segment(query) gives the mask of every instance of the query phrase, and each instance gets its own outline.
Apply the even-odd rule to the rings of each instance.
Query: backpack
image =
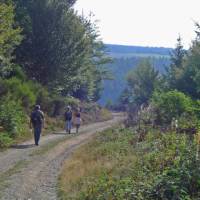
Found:
[[[70,111],[66,111],[65,114],[65,120],[71,120],[72,118],[72,112]]]
[[[39,111],[34,111],[33,113],[32,111],[31,117],[31,121],[33,124],[34,125],[41,125],[43,122],[43,114]]]

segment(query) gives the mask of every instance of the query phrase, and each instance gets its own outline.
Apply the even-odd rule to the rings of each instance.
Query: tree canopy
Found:
[[[133,101],[137,104],[147,103],[151,96],[155,88],[158,83],[159,77],[158,79],[159,72],[156,70],[154,68],[149,61],[150,60],[145,59],[144,60],[140,62],[138,66],[132,71],[128,73],[127,79],[128,85],[132,94]]]
[[[17,45],[19,45],[21,41],[22,37],[20,34],[21,33],[21,29],[20,28],[15,26],[14,16],[15,16],[14,12],[14,8],[13,4],[9,1],[0,1],[0,75],[5,77],[9,75],[9,74],[12,70],[13,66],[11,64],[14,57],[13,52]]]
[[[5,61],[11,59],[12,55],[16,54],[15,64],[19,65],[28,78],[38,82],[49,89],[48,90],[61,95],[68,96],[74,96],[83,100],[98,100],[102,89],[101,82],[107,77],[107,73],[102,66],[109,61],[104,51],[104,46],[99,38],[97,26],[88,18],[84,16],[80,16],[74,11],[73,7],[75,0],[25,0],[14,0],[8,4],[1,3],[2,16],[4,17],[5,25],[1,24],[2,33],[0,36],[0,41],[3,45],[0,51],[1,59]],[[14,49],[17,45],[17,48],[13,54]]]

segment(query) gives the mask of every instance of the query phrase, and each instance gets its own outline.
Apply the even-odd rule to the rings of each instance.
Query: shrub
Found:
[[[197,133],[200,127],[200,123],[198,118],[197,116],[193,114],[194,115],[187,113],[183,113],[179,119],[178,122],[178,127],[177,131],[179,132],[186,133],[190,134],[191,136],[196,133]]]
[[[9,72],[9,76],[5,77],[8,79],[14,77],[24,81],[28,78],[27,77],[25,73],[21,67],[19,65],[13,64],[12,67],[11,71]]]
[[[12,100],[11,101],[9,97],[7,97],[0,101],[0,127],[1,125],[4,129],[4,130],[8,132],[9,136],[13,138],[17,136],[22,132],[23,126],[25,119],[25,115],[24,115],[22,107],[19,102]]]
[[[171,91],[164,93],[165,92],[161,93],[155,92],[152,98],[151,102],[155,110],[156,115],[155,116],[155,120],[157,124],[170,124],[173,118],[179,119],[178,118],[184,113],[186,113],[190,115],[195,115],[195,108],[193,102],[190,97],[186,96],[184,93],[176,91]]]
[[[69,96],[70,97],[65,97],[65,103],[66,105],[70,105],[75,108],[78,106],[79,106],[80,102],[79,100],[73,97]]]
[[[4,148],[8,147],[12,144],[13,140],[11,139],[7,133],[2,133],[1,131],[0,136],[0,148]]]
[[[151,200],[194,200],[200,198],[200,164],[198,154],[197,142],[189,141],[186,136],[169,132],[162,134],[157,130],[149,131],[144,141],[137,143],[136,139],[137,135],[126,129],[116,129],[99,135],[93,142],[81,149],[75,154],[75,158],[71,162],[71,164],[67,163],[68,168],[65,169],[66,181],[64,186],[66,190],[62,191],[63,199],[86,199],[90,200],[95,199],[102,200],[109,199],[122,200],[120,199]],[[76,172],[80,167],[81,173],[76,177]],[[129,142],[131,138],[134,140],[134,144]]]
[[[52,98],[51,98],[49,93],[47,89],[38,84],[36,85],[35,86],[34,93],[35,93],[37,97],[36,102],[36,104],[39,104],[44,112],[49,114],[50,115],[52,114],[53,110],[52,102]]]
[[[55,117],[56,116],[61,115],[63,114],[65,110],[67,105],[69,105],[73,108],[74,108],[78,107],[80,102],[76,99],[72,97],[61,97],[57,96],[53,98],[52,99],[51,103],[52,111],[51,115]]]
[[[134,198],[139,200],[141,194],[142,198],[141,199],[158,200],[164,199],[167,200],[175,199],[179,200],[183,199],[187,200],[194,199],[199,199],[200,183],[199,185],[200,175],[200,164],[199,159],[197,155],[197,146],[195,142],[191,141],[184,135],[178,135],[174,133],[159,134],[152,133],[148,133],[146,139],[141,145],[136,148],[138,153],[139,159],[138,168],[137,170],[141,169],[142,170],[141,174],[143,174],[142,180],[142,184],[135,182],[135,187],[133,187]]]
[[[64,114],[65,106],[66,106],[65,99],[62,97],[57,97],[51,100],[53,101],[51,102],[53,110],[52,111],[52,116],[54,116],[54,117],[62,114],[63,112]]]
[[[99,115],[99,119],[100,117],[99,121],[103,121],[107,120],[112,119],[112,115],[111,112],[106,109],[102,108],[101,110],[100,108]]]
[[[178,163],[172,167],[171,168],[167,168],[162,174],[157,177],[154,184],[152,188],[151,195],[152,199],[186,199],[191,199],[192,196],[195,200],[195,197],[199,197],[200,185],[200,163],[196,156],[196,147],[191,145],[186,148],[180,157],[180,159]]]
[[[0,90],[0,94],[5,95],[3,96],[8,95],[12,96],[12,99],[17,101],[21,101],[22,102],[22,106],[27,109],[34,104],[35,104],[36,99],[36,95],[34,92],[34,86],[32,82],[30,81],[28,81],[24,82],[16,78],[9,78],[11,79],[4,80],[0,80],[1,85]]]

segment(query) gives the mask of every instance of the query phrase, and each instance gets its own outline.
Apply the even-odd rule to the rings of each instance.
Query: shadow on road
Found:
[[[76,134],[75,131],[76,130],[72,130],[70,134],[68,132],[62,131],[53,132],[53,134],[58,135],[67,135],[65,136],[69,135]]]
[[[24,145],[20,144],[22,145],[12,145],[11,148],[16,149],[25,149],[35,147],[35,145],[33,144],[28,144]]]
[[[70,135],[68,133],[62,132],[55,132],[52,134],[59,135]]]

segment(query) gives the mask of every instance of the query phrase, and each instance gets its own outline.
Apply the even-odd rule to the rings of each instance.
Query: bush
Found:
[[[23,109],[19,102],[12,100],[8,97],[1,100],[0,105],[0,126],[2,126],[5,131],[7,131],[9,136],[13,138],[17,137],[22,132],[23,126],[25,120],[25,116],[23,110]]]
[[[155,122],[162,125],[165,124],[170,124],[173,118],[174,118],[178,119],[182,114],[186,113],[190,115],[195,115],[195,107],[193,102],[190,97],[186,96],[184,93],[176,91],[171,91],[164,93],[165,92],[161,93],[155,92],[152,98],[151,102],[154,108],[155,112]]]
[[[102,108],[101,110],[100,108],[99,115],[99,121],[105,121],[111,119],[112,119],[112,113],[106,109]]]
[[[178,132],[187,133],[191,135],[192,137],[192,135],[197,133],[200,127],[200,122],[197,116],[195,115],[194,115],[187,113],[183,113],[179,119],[178,122],[178,126],[177,130]]]
[[[72,97],[61,97],[57,96],[53,98],[52,97],[51,104],[52,111],[51,115],[54,117],[59,116],[57,115],[62,115],[65,111],[66,110],[66,106],[69,105],[73,108],[77,108],[78,107],[80,102],[76,99]]]
[[[138,150],[141,161],[140,166],[143,171],[143,174],[147,173],[147,179],[151,177],[152,180],[149,183],[143,176],[143,185],[140,185],[140,191],[144,191],[142,193],[143,199],[156,200],[161,200],[163,199],[168,200],[175,199],[179,200],[184,199],[186,200],[199,199],[200,183],[199,185],[200,175],[200,164],[199,159],[197,155],[197,147],[196,142],[191,141],[184,135],[178,135],[174,133],[170,133],[162,134],[158,135],[150,133],[147,138],[148,139],[141,144],[141,148],[142,149]],[[136,199],[140,199],[137,191],[134,191]]]
[[[21,101],[23,107],[27,109],[34,104],[35,104],[36,99],[36,95],[34,92],[34,86],[32,82],[30,81],[28,81],[24,82],[16,78],[9,78],[11,79],[3,80],[1,78],[0,83],[1,87],[0,88],[0,94],[5,96],[6,94],[7,96],[9,95],[11,96],[13,100],[20,101]]]
[[[28,78],[27,77],[25,73],[22,68],[18,65],[14,64],[12,64],[12,68],[10,72],[9,73],[9,74],[6,78],[8,79],[14,77],[24,81]]]
[[[186,136],[169,132],[164,134],[161,133],[157,130],[149,131],[144,141],[137,143],[137,135],[126,129],[116,129],[101,134],[90,144],[75,154],[75,158],[71,161],[71,165],[67,165],[65,173],[67,182],[63,182],[66,189],[63,194],[63,199],[85,199],[89,200],[96,199],[100,200],[111,199],[119,200],[124,199],[145,200],[143,199],[152,200],[196,200],[200,198],[200,164],[196,142],[190,141]],[[76,176],[77,169],[81,168],[82,175]],[[129,141],[134,139],[134,143]],[[74,193],[74,191],[79,191]]]
[[[13,140],[11,139],[7,133],[2,133],[1,131],[0,136],[0,148],[4,148],[8,147],[12,144]]]
[[[36,85],[35,86],[35,91],[34,91],[37,96],[36,103],[37,104],[39,104],[44,112],[50,115],[51,115],[53,111],[52,100],[52,99],[47,89],[38,84]]]
[[[199,198],[200,184],[200,163],[196,156],[196,147],[195,145],[191,145],[187,147],[189,148],[184,149],[184,151],[180,157],[180,159],[178,163],[172,167],[171,168],[167,168],[162,174],[157,177],[150,193],[151,193],[151,198],[156,200],[157,199],[170,199],[185,199],[187,200],[192,199]]]

